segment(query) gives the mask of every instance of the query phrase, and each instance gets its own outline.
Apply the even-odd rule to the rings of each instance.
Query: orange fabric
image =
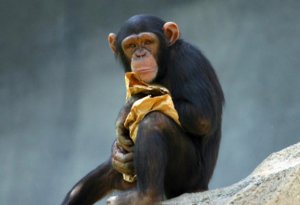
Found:
[[[178,113],[175,109],[170,93],[167,89],[161,86],[154,85],[150,85],[140,80],[136,74],[132,72],[125,73],[125,80],[127,92],[126,98],[129,99],[132,95],[136,94],[141,93],[147,94],[147,96],[136,101],[133,105],[130,112],[127,117],[124,123],[125,128],[129,129],[131,139],[135,142],[137,136],[138,126],[139,124],[147,114],[153,111],[158,111],[163,113],[173,119],[176,123],[180,125]]]

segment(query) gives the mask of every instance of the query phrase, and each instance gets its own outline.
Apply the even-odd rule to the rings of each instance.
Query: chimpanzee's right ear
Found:
[[[109,45],[111,48],[114,54],[116,54],[117,50],[116,45],[116,35],[117,34],[111,33],[108,35],[108,39]]]

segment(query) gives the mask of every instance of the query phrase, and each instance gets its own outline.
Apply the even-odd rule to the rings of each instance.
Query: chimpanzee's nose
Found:
[[[146,56],[146,51],[143,49],[138,49],[135,53],[136,57],[141,58],[145,56]]]

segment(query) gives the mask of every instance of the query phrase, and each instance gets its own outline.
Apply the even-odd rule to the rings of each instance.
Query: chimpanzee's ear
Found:
[[[169,46],[173,45],[179,38],[180,37],[180,33],[179,28],[176,23],[172,22],[166,22],[163,27],[164,34],[165,36],[169,41]]]
[[[108,39],[109,45],[111,48],[114,54],[117,52],[116,43],[116,34],[112,33],[111,32],[108,36]]]

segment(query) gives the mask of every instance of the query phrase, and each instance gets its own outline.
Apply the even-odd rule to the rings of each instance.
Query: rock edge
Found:
[[[204,192],[188,194],[184,194],[178,197],[161,203],[163,205],[240,205],[300,205],[300,143],[298,143],[273,154],[269,156],[246,178],[237,183],[225,188],[217,189]]]

